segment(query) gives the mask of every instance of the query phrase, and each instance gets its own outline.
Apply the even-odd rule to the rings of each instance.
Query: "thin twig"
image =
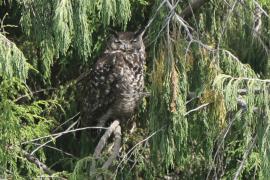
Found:
[[[77,117],[80,113],[79,111],[78,113],[71,117],[67,120],[54,129],[53,132],[57,132],[55,131],[59,130],[60,126],[61,127],[70,121]]]
[[[25,98],[33,95],[36,94],[47,91],[54,90],[57,88],[48,88],[46,89],[41,89],[33,92],[29,91],[31,92],[28,94],[23,95],[15,99],[14,102],[16,102],[22,99],[23,98]]]
[[[242,109],[246,110],[248,107],[248,105],[245,100],[239,97],[237,99],[237,105]],[[193,92],[189,92],[188,95],[189,97],[187,98],[192,98],[185,103],[186,105],[191,102],[191,101],[195,99],[200,98],[200,97],[195,95],[197,94]],[[196,108],[191,110],[184,114],[185,116],[195,111],[197,111],[201,109],[210,104],[211,103],[206,103]],[[246,89],[241,89],[237,92],[240,94],[245,95],[243,94],[247,93],[247,90]],[[253,111],[256,113],[257,113],[259,108],[258,107],[254,107]],[[259,94],[260,92],[260,90],[255,90],[254,94]]]
[[[102,129],[106,130],[109,128],[101,127],[85,127],[83,128],[77,128],[72,130],[66,131],[61,132],[45,136],[33,139],[33,140],[26,141],[21,143],[22,145],[25,144],[26,144],[40,140],[48,138],[50,138],[60,135],[62,135],[70,133],[84,130],[91,129]]]
[[[235,175],[233,180],[237,180],[239,176],[242,171],[244,165],[248,157],[248,156],[253,148],[255,144],[257,138],[257,134],[251,141],[253,142],[250,142],[249,146],[245,152],[243,156],[243,158],[239,167]]]
[[[224,132],[223,136],[222,137],[215,153],[213,160],[215,162],[217,156],[221,148],[221,147],[223,144],[225,140],[225,139],[227,136],[231,128],[233,123],[236,119],[237,118],[235,118],[231,120],[228,126]],[[209,170],[207,175],[206,179],[209,179],[209,177],[214,165],[212,165]]]
[[[211,103],[207,103],[203,104],[200,106],[185,113],[184,116],[186,116],[193,112],[197,111],[209,105]]]
[[[147,141],[159,132],[163,130],[165,130],[163,129],[167,126],[165,126],[161,127],[161,128],[154,132],[149,136],[136,144],[127,152],[128,153],[124,155],[122,159],[119,163],[116,169],[115,174],[115,178],[117,174],[118,172],[118,168],[119,170],[120,166],[124,161],[130,153],[132,153],[135,148],[139,145]]]
[[[188,25],[188,23],[179,15],[174,11],[174,8],[172,4],[167,0],[166,1],[167,5],[171,11],[172,10],[174,12],[174,16],[176,20],[180,23],[180,25],[184,27],[185,31],[186,31],[189,38],[192,39],[193,39],[193,37],[190,31],[191,28],[192,30],[192,27]]]
[[[226,15],[225,20],[222,27],[223,27],[222,32],[221,30],[221,34],[218,40],[218,50],[220,47],[220,45],[223,37],[226,31],[228,22],[230,19],[232,13],[236,7],[239,2],[237,1],[239,0],[235,0],[235,1],[229,10],[227,16]]]
[[[74,155],[64,151],[58,148],[52,146],[46,145],[43,146],[57,151],[72,157],[75,158],[75,156]],[[32,143],[33,145],[37,145],[38,146],[43,145],[39,143]]]
[[[160,4],[158,8],[156,10],[152,17],[148,22],[148,23],[144,28],[143,33],[145,33],[145,32],[150,26],[153,22],[156,17],[158,12],[162,7],[165,3],[166,1],[167,0],[163,0]]]
[[[53,139],[51,139],[46,142],[37,147],[36,149],[31,152],[31,156],[32,155],[41,148],[45,146],[47,144],[53,141]],[[75,126],[78,122],[77,120],[76,122],[75,122],[68,127],[64,132],[67,132],[68,131]],[[60,134],[56,136],[55,135],[54,140],[58,138],[64,134]]]

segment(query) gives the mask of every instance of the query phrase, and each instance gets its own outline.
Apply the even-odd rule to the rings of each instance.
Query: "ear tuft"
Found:
[[[142,28],[138,30],[134,33],[134,37],[136,38],[140,36],[142,37],[143,36],[145,32],[145,28]]]
[[[111,34],[117,38],[118,38],[119,35],[117,31],[116,31],[111,28],[108,29],[110,33]]]

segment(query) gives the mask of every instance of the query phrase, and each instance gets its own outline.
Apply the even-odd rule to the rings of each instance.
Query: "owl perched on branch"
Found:
[[[82,100],[81,103],[81,122],[83,126],[95,125],[100,126],[104,126],[106,122],[114,120],[127,121],[135,111],[144,95],[143,88],[144,90],[144,75],[145,53],[145,47],[142,38],[143,34],[142,30],[137,32],[114,32],[108,41],[106,49],[102,56],[97,61],[94,65],[89,75],[86,76],[81,82],[82,92],[80,95]]]

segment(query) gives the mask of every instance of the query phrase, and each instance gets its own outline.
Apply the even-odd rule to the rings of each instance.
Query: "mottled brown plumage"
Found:
[[[135,111],[139,104],[139,103],[143,96],[144,82],[145,49],[142,38],[142,34],[139,34],[131,32],[119,32],[112,35],[107,44],[107,48],[101,57],[97,61],[88,76],[81,82],[82,90],[80,95],[82,99],[81,108],[82,125],[94,125],[92,124],[103,126],[108,121],[117,119],[121,121],[127,121]]]

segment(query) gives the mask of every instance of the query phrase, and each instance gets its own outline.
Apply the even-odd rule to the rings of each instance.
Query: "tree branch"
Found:
[[[209,105],[211,103],[207,103],[203,104],[200,106],[196,108],[191,110],[184,114],[184,116],[186,116],[193,112],[197,111]]]
[[[114,145],[114,149],[112,154],[107,161],[103,164],[102,168],[104,169],[108,169],[111,164],[112,164],[113,160],[115,160],[119,153],[121,145],[121,129],[120,125],[118,125],[115,130],[114,132],[115,138]]]
[[[245,110],[249,107],[248,106],[245,100],[239,97],[237,99],[237,103],[238,107],[244,110]],[[195,92],[190,92],[189,91],[187,100],[186,104],[187,104],[193,100],[199,98],[196,94]],[[186,113],[185,112],[185,116],[191,113],[192,112],[199,110],[207,106],[208,104],[209,106],[209,103],[205,103],[194,109],[192,109]],[[239,89],[238,92],[240,95],[244,95],[248,93],[248,90],[244,89]],[[258,107],[254,107],[253,111],[255,112],[253,113],[257,113],[259,110],[259,108]],[[258,94],[262,91],[258,90],[255,90],[254,94]]]
[[[62,132],[56,133],[49,135],[48,135],[41,137],[37,138],[27,141],[20,143],[23,144],[21,145],[26,144],[37,141],[48,138],[52,138],[57,137],[60,135],[62,135],[70,133],[84,130],[91,129],[102,129],[106,130],[109,128],[100,127],[94,126],[96,127],[89,126],[88,127],[78,128],[70,130],[66,130]]]
[[[51,139],[46,142],[37,147],[36,149],[31,152],[31,156],[32,155],[41,148],[48,144],[49,143],[53,141],[53,139]],[[70,125],[72,126],[68,127],[68,129],[63,132],[67,132],[72,128],[79,122],[77,121],[76,121],[72,124]],[[53,138],[55,139],[60,138],[58,137],[62,136],[62,134],[60,134],[55,137]]]
[[[115,131],[118,126],[119,128],[119,121],[117,120],[115,120],[106,131],[102,137],[101,138],[96,148],[95,147],[94,156],[93,154],[94,159],[90,168],[90,176],[95,170],[96,166],[96,162],[95,160],[99,158],[102,150],[103,150],[104,147],[109,137],[111,136],[112,132],[114,132]],[[120,135],[121,133],[121,127],[120,129]],[[116,135],[119,136],[119,134]]]
[[[43,163],[38,159],[34,156],[27,152],[23,150],[22,153],[26,159],[30,162],[35,164],[37,167],[41,168],[44,172],[45,173],[49,175],[51,175],[55,173],[56,172],[47,167],[48,166]]]
[[[108,169],[113,162],[117,157],[119,155],[121,144],[121,128],[119,124],[115,129],[114,132],[115,138],[114,143],[114,147],[113,151],[111,155],[105,163],[103,164],[102,169]],[[98,176],[97,180],[102,180],[102,176]]]
[[[132,153],[136,147],[147,141],[155,135],[161,131],[165,130],[164,129],[167,125],[164,126],[154,132],[146,138],[141,141],[137,143],[124,155],[122,159],[117,166],[115,173],[114,178],[115,179],[118,172],[119,167],[120,169],[121,164],[123,164],[126,159],[127,159],[128,155]]]
[[[243,158],[237,171],[234,177],[234,180],[237,180],[239,176],[242,171],[244,164],[246,161],[248,157],[248,156],[253,148],[257,139],[257,134],[251,141],[243,156]]]

